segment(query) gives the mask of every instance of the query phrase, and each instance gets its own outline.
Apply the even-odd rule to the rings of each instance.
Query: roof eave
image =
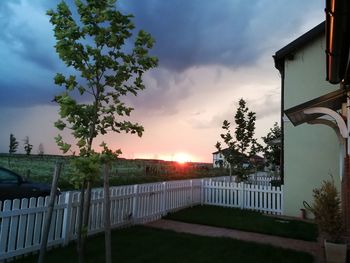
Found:
[[[320,36],[325,33],[325,21],[324,21],[318,25],[307,32],[293,41],[276,52],[273,56],[276,70],[277,69],[281,72],[284,68],[284,63],[285,59],[292,59],[295,52],[302,47],[316,38]]]

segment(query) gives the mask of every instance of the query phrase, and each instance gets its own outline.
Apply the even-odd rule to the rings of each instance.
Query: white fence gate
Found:
[[[265,186],[238,184],[221,181],[214,181],[210,179],[196,179],[192,180],[172,181],[158,183],[110,187],[111,207],[111,224],[113,228],[121,226],[144,223],[159,219],[169,212],[200,204],[214,205],[250,209],[276,214],[281,214],[283,210],[283,188],[278,188]],[[48,198],[34,198],[0,202],[0,261],[39,250],[47,211]],[[76,239],[79,214],[78,208],[80,192],[64,192],[57,198],[52,218],[48,241],[48,246],[65,245],[70,241]],[[104,231],[104,214],[103,210],[104,194],[103,189],[93,189],[92,194],[88,231],[88,235]]]

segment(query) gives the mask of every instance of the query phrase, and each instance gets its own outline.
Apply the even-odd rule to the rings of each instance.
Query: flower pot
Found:
[[[325,246],[326,262],[329,263],[346,263],[347,245],[345,244],[340,244],[329,242],[325,240],[324,244]]]

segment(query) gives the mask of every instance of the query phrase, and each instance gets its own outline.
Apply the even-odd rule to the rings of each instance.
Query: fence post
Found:
[[[281,196],[281,209],[280,207],[281,211],[281,215],[284,215],[284,188],[283,190],[284,186],[285,185],[280,185],[280,190],[281,194],[280,198]]]
[[[200,199],[201,205],[204,205],[204,189],[205,191],[204,186],[204,179],[201,179],[201,184],[200,195]]]
[[[135,224],[137,223],[138,213],[138,200],[139,202],[138,197],[139,199],[138,190],[138,185],[134,185],[133,192],[133,208],[132,213],[133,223]]]
[[[190,188],[191,192],[190,193],[190,205],[192,208],[193,204],[193,182],[194,181],[190,180]]]
[[[245,201],[244,196],[245,192],[244,189],[245,191],[244,186],[244,182],[239,183],[238,185],[240,189],[241,196],[240,200],[241,204],[240,203],[240,208],[243,209],[245,208],[245,203],[244,205]]]
[[[161,208],[161,212],[162,216],[166,215],[167,213],[167,200],[166,196],[167,198],[166,189],[166,182],[163,182],[162,185],[162,197],[161,201],[162,203]]]
[[[63,232],[63,237],[62,235],[63,241],[63,246],[65,246],[69,244],[70,238],[71,230],[70,232],[71,226],[71,219],[72,201],[72,193],[73,192],[69,191],[65,193],[65,206],[63,220],[63,226],[62,224]]]

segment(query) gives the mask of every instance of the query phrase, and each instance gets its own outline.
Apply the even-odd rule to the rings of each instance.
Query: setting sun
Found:
[[[175,161],[178,163],[183,164],[187,162],[191,161],[191,158],[189,154],[183,153],[177,153],[176,155],[175,153],[174,160]]]

